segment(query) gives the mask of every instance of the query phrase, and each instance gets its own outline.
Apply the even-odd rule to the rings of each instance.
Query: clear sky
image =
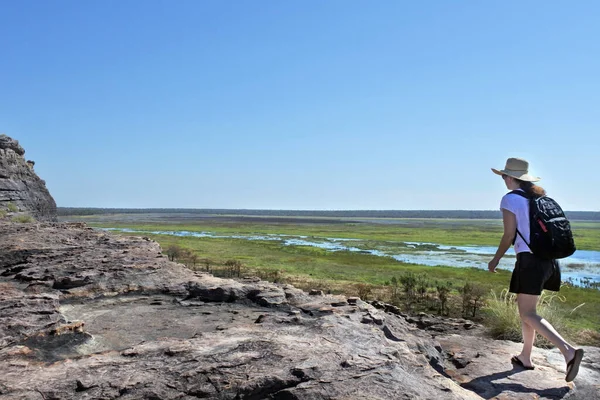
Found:
[[[59,206],[288,209],[497,209],[506,188],[489,167],[503,168],[507,156],[528,158],[532,173],[543,178],[540,184],[567,210],[600,210],[600,2],[596,1],[333,1],[226,1],[192,0],[64,1],[0,0],[0,131],[20,141]]]

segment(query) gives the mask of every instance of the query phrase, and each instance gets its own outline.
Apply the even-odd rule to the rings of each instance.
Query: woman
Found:
[[[529,208],[528,199],[518,194],[508,193],[502,197],[500,208],[502,212],[504,229],[503,235],[495,255],[488,265],[489,272],[494,272],[500,260],[513,243],[517,259],[512,275],[509,291],[517,294],[517,303],[521,321],[523,340],[523,348],[520,354],[511,358],[512,362],[528,370],[534,369],[531,359],[531,354],[536,332],[542,335],[557,347],[563,355],[567,364],[566,382],[572,381],[577,374],[583,355],[583,349],[576,349],[559,335],[551,324],[537,314],[536,309],[538,298],[543,289],[558,291],[560,286],[560,280],[557,285],[551,283],[556,261],[540,259],[533,255],[528,245],[530,233],[529,224]],[[533,183],[541,179],[529,175],[528,170],[529,165],[526,160],[518,158],[509,158],[503,170],[491,169],[494,173],[501,175],[508,190],[522,190],[530,197],[540,197],[545,195],[545,190]]]

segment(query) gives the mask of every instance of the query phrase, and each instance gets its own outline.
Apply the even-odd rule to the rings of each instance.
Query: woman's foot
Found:
[[[519,357],[518,355],[512,357],[511,360],[512,363],[521,367],[525,369],[526,370],[534,370],[535,368],[529,359],[527,362],[523,362]]]
[[[568,383],[574,380],[578,373],[579,369],[584,353],[583,349],[578,349],[574,351],[574,355],[571,360],[567,362],[566,375],[565,379]]]

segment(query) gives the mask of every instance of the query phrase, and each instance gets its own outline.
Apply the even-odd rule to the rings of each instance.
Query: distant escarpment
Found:
[[[37,176],[34,170],[34,162],[24,160],[25,151],[17,141],[3,134],[0,137],[0,211],[4,210],[19,213],[26,213],[38,220],[52,221],[56,220],[56,204],[46,187],[45,182]]]

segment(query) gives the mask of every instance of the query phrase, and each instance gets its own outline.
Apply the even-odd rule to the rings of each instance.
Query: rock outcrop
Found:
[[[37,176],[33,168],[34,162],[25,160],[24,156],[25,152],[16,140],[2,134],[0,138],[0,210],[18,211],[27,213],[36,219],[50,221],[56,220],[56,204],[46,187],[45,182]]]
[[[481,330],[466,320],[444,322],[427,315],[408,317],[397,309],[381,303],[369,304],[358,299],[303,292],[291,286],[273,284],[254,279],[228,280],[192,271],[163,257],[158,244],[146,238],[125,238],[77,224],[38,223],[19,224],[0,221],[0,399],[7,399],[439,399],[525,399],[597,399],[599,376],[598,349],[587,348],[580,375],[572,385],[564,382],[564,363],[557,351],[536,349],[534,360],[539,366],[535,371],[524,371],[510,365],[510,356],[518,351],[518,343],[488,340],[475,334]]]

